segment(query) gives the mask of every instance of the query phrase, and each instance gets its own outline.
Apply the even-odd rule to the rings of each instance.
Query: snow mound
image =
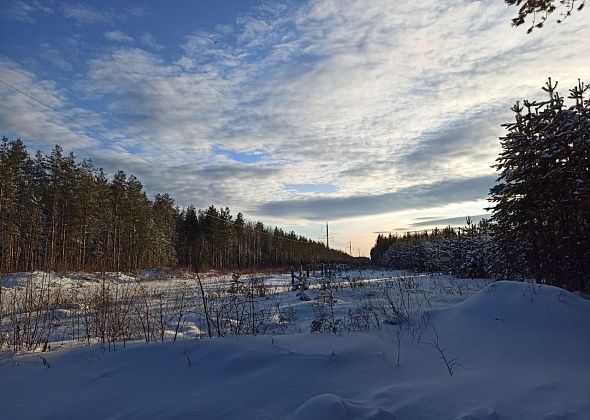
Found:
[[[503,418],[496,412],[497,411],[487,407],[479,407],[469,411],[456,417],[456,420],[500,420]]]
[[[322,394],[310,399],[300,406],[294,413],[292,419],[295,420],[323,420],[327,419],[334,420],[346,420],[350,419],[367,420],[398,420],[398,417],[389,412],[382,409],[375,409],[351,402],[341,398],[333,394]]]
[[[532,322],[536,324],[552,325],[566,321],[578,324],[590,315],[590,302],[574,294],[563,289],[551,286],[511,281],[499,281],[489,285],[464,301],[442,311],[451,309],[456,316],[463,317],[467,316],[471,319],[491,319],[497,321],[519,320],[528,323]]]
[[[572,415],[564,414],[552,413],[550,413],[543,417],[543,420],[566,420],[572,417]]]

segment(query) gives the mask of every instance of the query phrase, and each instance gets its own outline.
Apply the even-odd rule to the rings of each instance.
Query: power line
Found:
[[[144,83],[152,89],[157,95],[161,97],[167,102],[174,108],[178,105],[170,101],[168,97],[165,95],[150,82],[146,78],[142,77],[142,74],[136,70],[125,60],[118,55],[111,54],[112,57],[124,65],[131,73],[131,75]],[[101,46],[111,51],[111,47],[102,42],[98,37],[91,33],[87,34],[93,39],[97,46]],[[106,21],[111,20],[99,10],[97,8],[97,11]],[[78,45],[83,46],[82,42],[74,38],[73,39]],[[201,133],[202,136],[202,130],[198,129]]]
[[[28,94],[16,87],[0,79],[0,82],[27,97],[50,109],[71,121],[96,134],[116,144],[116,142],[87,126],[59,111],[53,107],[38,99]],[[229,220],[217,216],[206,214],[205,217],[210,217],[235,226],[239,226],[244,229],[257,233],[269,236],[278,239],[298,243],[313,244],[313,242],[300,241],[282,237],[276,236],[274,234],[261,230],[257,230],[244,225],[245,226],[236,225]],[[136,154],[128,152],[142,159],[148,163],[155,164]]]
[[[65,118],[98,135],[116,144],[115,141],[105,136],[84,124],[72,118],[40,100],[30,95],[16,87],[5,81],[0,78],[0,83],[1,83],[11,88],[32,100],[44,106],[61,115]],[[284,240],[297,243],[309,244],[313,244],[313,242],[300,241],[282,237],[278,237],[268,232],[254,229],[247,226],[239,226],[247,230],[272,237],[276,239]],[[206,214],[206,217],[210,217],[229,224],[236,225],[228,220],[212,215]],[[135,153],[129,152],[129,153],[138,157],[148,163],[154,164],[156,163],[150,161]]]
[[[131,76],[139,80],[147,85],[159,96],[169,103],[172,107],[176,107],[177,105],[170,101],[168,97],[165,95],[146,79],[127,62],[117,55],[115,54],[110,55],[125,66],[130,71]],[[162,149],[154,143],[148,140],[126,127],[122,127],[122,129],[128,132],[132,135],[148,143],[165,154],[183,165],[187,163],[169,154],[166,150]],[[24,67],[30,70],[40,78],[45,79],[45,78],[35,71],[20,62],[4,52],[0,51],[4,55]],[[88,34],[95,42],[96,46],[101,46],[110,50],[110,47],[101,42],[100,39],[92,34]],[[74,38],[70,38],[81,47],[85,45],[79,40]],[[79,98],[68,91],[70,95],[79,101],[83,101]],[[109,19],[98,10],[96,11],[106,19]],[[112,122],[117,122],[107,117],[106,118]]]
[[[32,100],[44,106],[72,122],[97,135],[113,143],[118,145],[117,142],[86,125],[60,111],[7,82],[1,79],[0,82]],[[317,242],[295,240],[275,235],[263,230],[258,230],[245,226],[236,225],[230,221],[207,213],[206,217],[210,217],[232,225],[239,226],[244,229],[249,230],[255,233],[262,234],[277,239],[290,242],[311,245],[321,245]],[[114,55],[112,56],[121,62],[134,74],[141,80],[153,89],[157,94],[163,98],[173,106],[176,106],[170,102],[167,97],[160,92],[148,81],[144,79],[128,64],[118,56]],[[4,55],[23,67],[29,70],[40,78],[45,79],[42,75],[0,50],[0,52]],[[151,144],[159,150],[165,153],[165,151],[141,136],[127,128],[123,127],[123,129],[140,139]],[[148,163],[157,164],[133,152],[127,151],[128,153],[137,157]],[[326,221],[326,249],[330,250],[328,239],[328,225]],[[66,89],[67,93],[72,97],[82,102],[82,100]],[[183,164],[185,163],[178,160],[175,157],[168,154],[168,156]],[[9,70],[25,75],[24,73],[14,69]],[[112,120],[107,117],[107,121],[116,122]],[[74,40],[81,46],[80,41]],[[56,86],[56,82],[50,81]]]
[[[210,217],[221,221],[227,224],[232,226],[236,226],[244,229],[249,230],[255,233],[262,234],[273,238],[287,241],[297,243],[312,245],[321,245],[321,243],[309,241],[304,241],[296,240],[278,236],[276,236],[272,233],[263,230],[259,230],[243,225],[237,225],[230,220],[224,219],[220,217],[209,214],[204,214],[205,217]]]
[[[115,141],[105,136],[97,131],[73,118],[60,111],[48,104],[32,96],[20,89],[5,81],[0,78],[0,83],[1,83],[25,96],[30,99],[44,106],[74,123],[79,125],[85,129],[117,145]],[[308,242],[279,237],[267,232],[258,230],[245,226],[241,226],[242,228],[253,231],[253,232],[292,242],[312,244],[314,242]],[[232,222],[216,216],[207,214],[206,217],[211,217],[230,224]],[[155,165],[155,162],[150,161],[132,152],[128,152],[128,153],[138,157],[148,163]],[[0,68],[7,69],[1,66],[0,65]]]
[[[116,55],[111,56],[120,62],[129,69],[132,74],[136,75],[138,79],[145,83],[147,85],[157,94],[169,103],[169,104],[174,107],[176,106],[151,83],[149,81],[142,77],[140,73],[135,70],[123,59]],[[96,36],[89,32],[90,37],[94,39],[96,43],[100,45],[104,45]],[[96,10],[106,21],[111,20],[99,10],[97,8]],[[74,40],[80,45],[81,45],[80,41]]]
[[[187,162],[182,161],[169,153],[164,149],[160,148],[156,143],[154,143],[128,128],[124,126],[121,128],[135,137],[151,145],[161,152],[179,163],[183,165]],[[10,59],[22,67],[28,70],[34,74],[41,79],[47,80],[44,76],[40,74],[30,67],[19,61],[13,57],[1,50],[0,49],[0,54],[1,54]],[[80,102],[84,101],[68,89],[59,87],[63,89],[70,97],[75,99]],[[102,112],[98,111],[99,114],[108,121],[113,122],[116,126],[121,124],[106,115]],[[26,76],[26,74],[16,69],[10,69],[10,70]],[[57,83],[51,80],[49,81],[53,83],[56,88],[58,88]]]
[[[38,99],[28,94],[20,89],[1,79],[0,78],[0,83],[1,83],[25,96],[30,99],[48,108],[56,113],[61,115],[65,118],[74,123],[79,125],[85,129],[117,145],[117,142],[104,135],[90,127],[69,116],[53,107]],[[135,156],[148,163],[156,164],[155,163],[133,152],[127,151],[127,153]],[[7,69],[0,66],[0,68]]]

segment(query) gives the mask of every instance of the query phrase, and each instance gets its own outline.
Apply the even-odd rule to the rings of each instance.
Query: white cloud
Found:
[[[102,11],[92,6],[81,3],[69,3],[61,5],[62,12],[65,17],[73,20],[78,24],[93,24],[101,22],[110,22],[123,19],[123,15],[104,10]]]
[[[118,31],[108,31],[104,33],[104,37],[109,40],[113,41],[118,42],[130,43],[133,42],[133,38],[130,36],[121,31],[116,30]]]
[[[536,94],[547,73],[569,82],[590,67],[590,58],[577,58],[578,70],[567,64],[576,48],[584,47],[581,34],[572,39],[570,31],[588,32],[579,20],[559,27],[550,39],[541,33],[528,36],[509,27],[510,12],[499,5],[458,1],[442,5],[435,1],[417,4],[377,1],[370,4],[349,1],[317,0],[294,9],[281,4],[261,7],[237,19],[235,31],[196,32],[185,39],[185,54],[174,64],[165,63],[156,55],[137,49],[122,49],[91,62],[86,88],[118,98],[111,103],[111,111],[126,115],[131,129],[162,144],[170,153],[208,161],[212,144],[221,144],[235,150],[251,150],[263,147],[270,155],[269,161],[282,164],[286,171],[270,173],[264,193],[253,183],[247,185],[257,194],[243,194],[244,183],[230,182],[229,177],[203,177],[202,182],[222,186],[237,204],[251,208],[269,198],[290,200],[294,193],[283,188],[283,183],[330,183],[338,186],[338,196],[387,193],[447,177],[489,175],[498,147],[497,138],[512,101]],[[569,43],[570,49],[556,48],[558,43]],[[131,63],[131,71],[120,63]]]
[[[60,70],[70,71],[73,67],[70,61],[70,57],[59,48],[47,42],[43,42],[39,44],[40,48],[39,57],[48,62],[56,68]]]
[[[27,144],[29,139],[34,139],[37,147],[49,147],[57,142],[61,143],[69,150],[83,150],[96,144],[96,140],[87,135],[84,129],[64,116],[67,115],[81,122],[88,122],[91,115],[85,110],[77,110],[69,106],[66,99],[53,82],[40,80],[28,71],[7,60],[0,59],[1,79],[9,85],[1,84],[0,89],[3,105],[0,109],[0,124],[5,131],[4,135],[21,137]]]
[[[315,0],[306,2],[268,3],[236,18],[235,23],[185,35],[180,55],[164,59],[160,46],[147,32],[140,40],[148,49],[120,48],[87,61],[87,71],[74,87],[107,103],[110,116],[142,137],[122,135],[119,127],[109,126],[107,132],[157,164],[154,169],[138,163],[134,169],[153,191],[169,191],[183,204],[226,204],[239,209],[258,209],[260,218],[280,207],[276,201],[298,201],[304,197],[286,189],[285,184],[333,184],[338,189],[330,195],[346,205],[348,196],[359,207],[358,197],[370,197],[408,198],[416,185],[423,193],[440,179],[470,178],[476,180],[490,176],[498,147],[498,138],[513,102],[522,98],[543,99],[540,87],[548,75],[559,81],[563,90],[590,73],[589,28],[581,13],[557,25],[526,35],[524,30],[510,28],[511,11],[500,1],[389,1]],[[238,151],[266,150],[267,157],[246,167],[211,153],[214,144]],[[85,9],[78,12],[78,21],[99,18]],[[307,203],[304,210],[307,218],[315,218],[312,203]],[[379,200],[379,212],[387,212],[387,200]],[[100,159],[114,159],[109,152]],[[471,189],[468,200],[477,199]],[[481,198],[488,192],[481,187]]]
[[[47,14],[53,13],[53,9],[41,1],[35,0],[31,1],[21,0],[14,0],[12,1],[5,1],[3,5],[0,8],[0,14],[3,18],[8,19],[18,20],[30,23],[36,22],[36,15],[40,13]]]
[[[156,40],[151,34],[146,32],[142,34],[141,39],[142,44],[151,49],[157,51],[164,49],[163,45],[159,44]]]

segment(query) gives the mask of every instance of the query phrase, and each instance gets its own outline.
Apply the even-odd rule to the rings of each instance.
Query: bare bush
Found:
[[[336,317],[335,306],[337,301],[334,297],[334,293],[335,289],[333,284],[328,276],[328,279],[322,284],[318,295],[313,303],[314,317],[311,323],[311,332],[325,332],[338,333],[344,330],[344,320]]]
[[[439,353],[439,358],[444,362],[448,372],[451,377],[454,373],[454,368],[459,367],[466,369],[468,369],[457,362],[462,357],[449,358],[446,353],[446,348],[441,347],[439,335],[437,331],[433,325],[431,325],[432,330],[434,334],[434,338],[430,341],[422,343],[430,346]]]

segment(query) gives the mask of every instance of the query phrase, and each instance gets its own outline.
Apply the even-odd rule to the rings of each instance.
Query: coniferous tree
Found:
[[[549,16],[557,10],[561,10],[561,18],[556,22],[560,23],[571,14],[575,10],[579,11],[583,9],[585,5],[585,0],[504,0],[509,5],[519,7],[518,15],[512,19],[513,26],[519,26],[525,23],[527,19],[530,19],[530,26],[527,31],[528,33],[532,32],[534,28],[542,28]]]
[[[2,258],[2,270],[12,270],[22,261],[21,235],[24,234],[21,216],[25,214],[27,206],[25,192],[29,181],[27,171],[29,160],[24,144],[21,140],[9,141],[4,137],[0,151],[0,228],[2,232],[0,247],[0,254]]]
[[[133,271],[141,268],[178,266],[193,269],[250,269],[326,261],[348,262],[351,257],[339,251],[327,249],[323,244],[310,241],[293,233],[286,234],[280,229],[267,227],[261,222],[247,222],[239,212],[234,220],[229,208],[218,208],[211,206],[205,210],[198,210],[192,205],[181,211],[174,204],[174,200],[167,194],[157,194],[153,202],[149,200],[139,179],[118,170],[111,179],[88,159],[78,163],[72,152],[66,155],[59,145],[55,146],[47,157],[39,152],[31,160],[23,142],[4,138],[0,146],[0,272],[41,269],[66,270]]]
[[[371,251],[371,255],[381,259],[372,261],[396,269],[423,272],[452,274],[461,277],[473,278],[478,277],[489,277],[496,274],[491,270],[496,266],[490,261],[493,257],[490,235],[490,225],[488,221],[482,219],[477,225],[468,217],[464,228],[453,228],[449,226],[441,230],[437,228],[430,231],[407,233],[402,236],[390,235],[388,237],[378,236],[375,247]]]
[[[174,206],[174,200],[167,194],[157,194],[152,205],[152,213],[153,215],[151,236],[154,242],[153,251],[153,259],[156,263],[156,266],[162,267],[175,266],[177,259],[175,247],[177,237],[176,231],[177,215],[177,211]]]
[[[585,97],[589,89],[581,82],[570,91],[570,97],[575,103],[567,107],[564,99],[556,90],[557,83],[553,84],[550,78],[544,89],[549,96],[548,100],[540,102],[524,101],[522,107],[518,102],[512,109],[515,114],[515,122],[505,125],[508,131],[505,137],[501,137],[502,151],[495,168],[500,172],[497,184],[491,191],[491,201],[495,204],[493,208],[494,236],[499,248],[511,272],[533,277],[538,280],[578,290],[587,290],[590,274],[590,104]]]

